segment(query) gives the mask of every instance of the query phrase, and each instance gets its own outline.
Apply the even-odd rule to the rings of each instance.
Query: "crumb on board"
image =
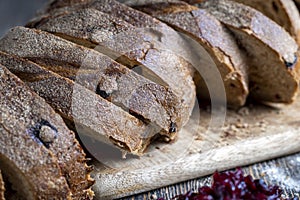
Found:
[[[238,114],[242,116],[248,116],[250,112],[249,113],[249,108],[247,107],[243,107],[238,110]]]
[[[194,140],[199,141],[203,140],[203,137],[202,136],[197,134],[197,135],[194,136]]]

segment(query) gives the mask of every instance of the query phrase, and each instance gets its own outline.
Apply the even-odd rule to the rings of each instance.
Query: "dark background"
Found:
[[[34,17],[38,10],[42,9],[46,4],[49,0],[0,0],[0,37],[1,37],[11,28],[18,25],[25,25],[30,19]]]

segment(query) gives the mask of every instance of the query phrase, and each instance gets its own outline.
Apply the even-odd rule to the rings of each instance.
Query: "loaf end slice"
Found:
[[[277,103],[289,103],[293,102],[297,94],[298,88],[298,73],[299,67],[298,56],[299,58],[298,46],[296,42],[284,29],[264,15],[252,8],[232,1],[222,0],[218,1],[212,0],[197,5],[205,9],[217,18],[229,28],[235,35],[243,46],[247,51],[249,56],[249,70],[250,92],[252,97],[259,101]]]
[[[63,174],[66,178],[72,193],[74,199],[84,197],[90,198],[92,193],[90,188],[93,183],[93,179],[91,179],[89,174],[91,169],[86,163],[85,153],[83,151],[76,138],[74,133],[67,128],[63,121],[48,105],[46,106],[44,100],[42,101],[35,94],[32,96],[36,97],[35,104],[31,104],[31,112],[25,114],[21,113],[16,113],[16,116],[29,118],[28,119],[27,123],[40,129],[45,127],[45,134],[52,130],[46,127],[50,127],[55,133],[55,138],[47,138],[45,143],[48,148],[57,158]],[[0,56],[1,58],[0,63],[4,65],[22,79],[26,77],[31,80],[32,83],[36,83],[37,80],[42,77],[41,72],[37,69],[30,71],[30,64],[25,65],[26,61],[22,61],[10,55],[0,52]],[[51,85],[49,88],[46,84],[51,84],[46,82],[47,79],[44,79],[45,83],[45,87],[51,89]],[[29,99],[24,99],[24,103],[28,103]],[[22,70],[25,73],[21,73]],[[57,100],[53,99],[51,100],[55,101]]]
[[[48,124],[40,124],[40,121],[35,121],[32,116],[41,121],[43,117],[34,108],[38,107],[38,110],[46,114],[54,112],[47,103],[34,93],[4,67],[0,65],[0,108],[1,112],[0,127],[1,132],[0,147],[0,167],[3,173],[13,185],[18,192],[26,199],[71,199],[71,194],[65,178],[61,171],[60,164],[57,160],[57,157],[51,151],[43,140],[41,134],[44,133],[56,140],[56,129],[52,127],[52,122],[50,119]],[[43,119],[48,121],[47,117]]]

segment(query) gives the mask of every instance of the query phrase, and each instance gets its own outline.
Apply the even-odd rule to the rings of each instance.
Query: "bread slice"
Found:
[[[298,46],[294,39],[282,28],[277,24],[259,12],[252,8],[232,1],[222,0],[211,0],[198,5],[212,14],[228,27],[232,31],[249,54],[249,58],[250,66],[249,70],[250,90],[251,96],[260,101],[279,103],[291,103],[295,98],[298,90],[298,77],[297,73],[298,69]]]
[[[1,139],[5,139],[9,141],[1,141],[0,154],[1,167],[15,189],[23,199],[28,199],[32,200],[37,199],[47,199],[51,198],[60,199],[72,199],[71,194],[66,181],[61,172],[58,164],[51,153],[47,150],[42,148],[29,137],[24,137],[26,129],[25,127],[21,126],[15,129],[19,133],[12,132],[12,130],[8,131],[6,127],[2,124],[0,124],[0,130],[2,135]],[[6,151],[2,148],[7,147]]]
[[[26,116],[22,113],[18,113],[20,118],[22,116],[32,120],[27,122],[29,124],[33,124],[38,128],[49,127],[56,131],[55,139],[46,138],[47,141],[44,142],[45,146],[49,148],[57,158],[63,174],[66,178],[72,193],[72,198],[76,199],[79,198],[87,198],[92,196],[91,187],[94,181],[91,179],[89,174],[92,168],[87,166],[86,163],[85,153],[84,153],[75,137],[74,133],[68,130],[61,118],[51,109],[45,106],[43,100],[40,104],[36,99],[35,105],[30,107],[31,111]],[[0,52],[0,64],[4,65],[22,79],[31,81],[30,86],[37,92],[43,92],[40,87],[44,86],[49,88],[49,90],[54,89],[55,85],[45,85],[51,83],[51,77],[47,76],[47,73],[40,69],[33,64],[27,62],[16,58],[7,54]],[[43,72],[44,72],[46,77],[42,85],[37,81],[43,78]],[[56,102],[57,99],[52,99],[52,105],[60,102]],[[24,103],[31,100],[29,99],[23,99]],[[47,135],[44,137],[52,137]],[[46,131],[50,128],[44,130]],[[34,95],[35,98],[37,95]]]
[[[76,82],[97,93],[107,100],[123,108],[133,115],[141,119],[145,122],[157,127],[157,131],[169,138],[172,139],[176,136],[177,130],[181,128],[182,124],[180,113],[181,111],[181,104],[175,94],[168,88],[157,84],[145,78],[131,70],[117,63],[108,57],[90,49],[84,48],[45,32],[36,31],[24,28],[14,28],[0,43],[0,49],[19,56],[30,59],[46,68],[55,72]],[[18,44],[26,44],[28,48],[23,47],[20,49],[18,45],[12,45],[14,38],[18,41]],[[174,124],[178,129],[174,130],[170,127]],[[61,56],[61,52],[64,52],[65,56]]]
[[[2,173],[0,169],[0,200],[5,200],[5,195],[4,197],[5,189],[5,185],[2,177]]]
[[[232,0],[249,6],[250,6],[256,9],[261,12],[281,26],[294,37],[294,38],[300,45],[300,16],[297,8],[293,0],[263,0],[265,1],[257,0]]]
[[[87,89],[77,84],[70,80],[48,71],[33,63],[19,58],[9,56],[2,53],[1,60],[5,60],[9,69],[19,76],[28,86],[42,97],[58,112],[65,118],[65,120],[75,125],[76,130],[82,135],[88,135],[102,142],[113,144],[126,151],[139,155],[143,152],[157,132],[157,129],[150,125],[146,125],[141,121],[123,110]],[[78,176],[79,172],[73,175]],[[31,77],[27,75],[31,73]],[[85,171],[86,170],[82,170],[81,173]]]
[[[54,121],[62,121],[47,104],[27,87],[16,77],[12,74],[4,67],[0,65],[0,111],[1,115],[0,122],[0,130],[1,134],[0,143],[0,168],[5,175],[17,190],[22,195],[24,199],[71,199],[71,194],[65,178],[62,173],[60,164],[65,164],[58,161],[56,156],[52,154],[50,148],[58,139],[59,131],[62,131]],[[53,141],[42,139],[42,133],[49,136]],[[48,123],[41,123],[43,121]]]
[[[38,24],[37,28],[43,30],[50,32],[79,44],[92,48],[109,56],[115,59],[119,62],[131,68],[138,66],[142,68],[144,76],[158,83],[169,87],[177,96],[182,101],[183,107],[181,114],[182,124],[187,122],[192,111],[195,100],[195,88],[189,68],[192,66],[184,59],[180,57],[168,50],[163,49],[158,42],[153,41],[153,37],[147,31],[145,32],[120,19],[92,8],[88,8],[66,13],[57,17],[52,17],[42,21]]]
[[[165,22],[172,27],[181,32],[191,37],[199,43],[208,53],[216,65],[221,75],[227,96],[227,101],[230,106],[242,106],[245,102],[248,95],[248,88],[247,65],[244,52],[240,49],[238,47],[235,39],[223,25],[216,19],[204,10],[201,10],[196,7],[191,6],[183,2],[177,1],[153,1],[155,2],[148,1],[143,5],[134,6],[134,7],[151,15]],[[202,92],[201,97],[205,98],[210,97],[204,83],[201,84],[198,84],[199,88]],[[202,67],[209,71],[213,64],[206,63],[208,64],[203,63]],[[212,77],[209,81],[213,84],[217,82],[217,80],[211,80],[218,77]],[[201,82],[205,82],[202,79]],[[207,91],[203,94],[203,91]]]

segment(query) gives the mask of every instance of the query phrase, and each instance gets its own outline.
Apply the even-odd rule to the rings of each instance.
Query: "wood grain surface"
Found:
[[[222,127],[212,129],[215,131],[207,131],[210,120],[210,112],[206,111],[201,111],[200,118],[195,119],[195,114],[184,129],[180,132],[178,141],[172,144],[165,144],[157,143],[151,146],[145,156],[138,158],[129,156],[127,159],[103,158],[98,159],[103,163],[95,162],[94,163],[96,169],[93,176],[96,180],[96,184],[93,188],[96,194],[96,199],[111,199],[123,197],[159,188],[176,183],[193,179],[211,174],[217,170],[224,170],[233,168],[237,166],[244,166],[298,152],[300,152],[300,126],[300,100],[298,99],[294,104],[280,108],[260,105],[250,105],[238,111],[227,111],[226,119]],[[185,189],[190,188],[186,186]]]
[[[260,178],[264,180],[268,185],[279,185],[282,190],[283,188],[283,197],[292,198],[300,198],[300,153],[296,154],[268,161],[244,167],[243,170],[245,174],[249,174],[256,179]],[[133,196],[122,198],[124,200],[149,200],[157,198],[163,198],[168,200],[180,194],[185,193],[189,191],[194,190],[205,185],[210,186],[211,182],[211,176],[205,176],[207,177],[198,178],[194,179],[184,182],[173,185],[160,188],[156,190],[151,191]]]

